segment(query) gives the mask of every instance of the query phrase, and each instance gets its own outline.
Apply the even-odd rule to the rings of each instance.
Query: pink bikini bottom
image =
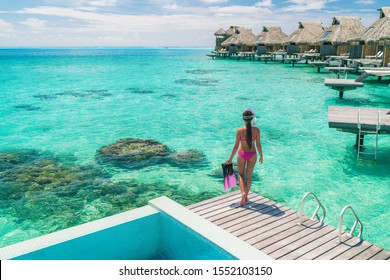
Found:
[[[238,150],[238,155],[240,155],[245,161],[249,161],[255,154],[256,156],[256,151],[252,152],[245,152],[240,150],[239,152]]]

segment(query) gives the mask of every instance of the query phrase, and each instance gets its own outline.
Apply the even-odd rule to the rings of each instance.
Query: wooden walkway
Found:
[[[236,191],[188,206],[187,208],[267,254],[275,259],[288,260],[296,259],[301,260],[322,260],[339,259],[344,260],[348,259],[365,260],[390,260],[390,252],[368,242],[343,234],[341,244],[337,243],[338,232],[334,227],[327,225],[320,225],[319,221],[314,221],[305,216],[303,225],[298,226],[299,213],[284,206],[261,196],[251,193],[249,197],[249,202],[243,207],[239,207],[240,192]]]
[[[359,108],[355,107],[337,106],[328,106],[328,123],[330,128],[336,128],[343,131],[358,133],[358,114]],[[361,126],[363,130],[368,131],[376,131],[376,127],[378,122],[378,113],[380,109],[380,130],[377,132],[380,134],[390,134],[390,108],[360,108],[361,116]]]

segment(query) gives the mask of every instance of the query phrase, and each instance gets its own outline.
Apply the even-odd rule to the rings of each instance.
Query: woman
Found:
[[[259,162],[261,165],[263,161],[262,148],[260,142],[260,128],[254,127],[256,123],[254,121],[252,126],[252,120],[257,118],[251,109],[247,109],[243,114],[243,119],[245,126],[236,130],[236,140],[229,159],[226,162],[226,164],[231,164],[235,154],[238,149],[237,163],[238,161],[238,176],[240,188],[242,195],[240,203],[242,207],[248,200],[248,194],[250,190],[252,181],[252,175],[254,167],[256,163],[257,159],[256,146],[260,157]],[[244,173],[247,175],[244,181]]]

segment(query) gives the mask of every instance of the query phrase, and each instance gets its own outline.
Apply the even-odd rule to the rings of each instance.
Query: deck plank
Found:
[[[223,208],[227,206],[231,205],[238,200],[239,194],[234,194],[236,195],[230,196],[224,197],[224,198],[212,203],[209,203],[201,206],[193,210],[191,210],[200,215],[204,215],[204,214],[212,211],[216,209]]]
[[[372,247],[372,244],[366,241],[364,241],[358,246],[357,246],[355,250],[348,250],[334,258],[336,260],[342,260],[351,259],[357,255]]]
[[[272,216],[267,217],[261,221],[255,224],[251,227],[248,227],[234,232],[234,236],[235,235],[244,240],[250,239],[251,238],[259,234],[272,229],[284,223],[289,220],[289,216],[295,214],[295,212],[291,210],[292,211],[289,210],[283,217],[273,218],[271,218]]]
[[[339,244],[339,246],[335,247],[324,254],[323,254],[316,258],[314,259],[322,260],[326,260],[333,259],[342,254],[346,251],[349,250],[353,250],[353,248],[358,248],[363,242],[363,241],[357,238],[352,237],[346,240]]]
[[[341,244],[337,243],[338,235],[337,229],[329,225],[324,225],[312,220],[308,216],[303,216],[303,225],[297,225],[299,213],[292,209],[256,194],[250,193],[250,201],[244,206],[239,205],[241,194],[239,190],[189,206],[187,208],[256,248],[276,259],[320,260],[341,259],[359,259],[383,260],[390,259],[390,252],[368,242],[344,233]]]
[[[212,216],[210,220],[214,222],[215,224],[220,225],[227,223],[232,220],[238,220],[236,219],[245,220],[252,216],[256,216],[258,214],[254,212],[257,211],[265,211],[265,209],[275,204],[276,203],[267,199],[264,199],[260,200],[251,202],[250,207],[254,210],[251,212],[246,211],[246,207],[238,207],[234,209],[230,209],[225,212],[215,216]]]
[[[330,128],[349,129],[358,129],[358,112],[360,108],[362,128],[366,130],[376,130],[376,126],[378,121],[378,113],[380,109],[380,122],[381,124],[379,132],[381,134],[390,133],[390,109],[384,108],[363,108],[340,106],[328,106],[328,124]]]
[[[239,206],[239,203],[232,203],[232,204],[222,207],[218,208],[211,212],[211,211],[203,215],[203,217],[210,220],[211,221],[215,222],[222,219],[230,216],[236,213],[241,213],[246,212],[244,208]],[[272,203],[271,201],[264,198],[256,198],[247,204],[254,205],[262,202],[267,203]]]
[[[371,260],[386,260],[390,259],[390,252],[385,250],[380,251],[378,254],[377,254],[370,258],[368,259]]]
[[[310,252],[314,249],[330,241],[331,240],[335,240],[336,235],[332,234],[333,230],[331,227],[325,227],[320,230],[316,231],[316,233],[303,238],[299,240],[299,243],[292,243],[285,248],[290,248],[290,252],[278,259],[282,259],[291,260],[296,259],[304,255],[309,259],[311,258]]]
[[[190,205],[187,206],[187,209],[189,209],[193,211],[195,211],[195,209],[205,205],[208,205],[220,200],[227,198],[231,196],[237,196],[239,192],[240,191],[236,191],[232,192],[225,194],[221,196],[217,196],[213,198],[207,200],[201,201],[197,203]]]
[[[350,259],[357,260],[367,260],[373,257],[377,254],[383,250],[383,249],[375,245],[372,245],[371,247],[356,255],[352,258]]]
[[[295,250],[301,247],[306,245],[314,240],[315,240],[330,232],[331,228],[327,226],[318,229],[314,231],[310,231],[306,233],[302,231],[290,237],[285,239],[282,243],[287,245],[283,246],[279,249],[269,254],[276,259],[278,259],[282,258],[287,255],[290,254]],[[292,256],[291,258],[287,257],[283,259],[291,259],[295,258]]]
[[[285,207],[275,209],[273,206],[275,205],[265,205],[258,211],[262,211],[262,215],[255,211],[253,212],[243,211],[247,214],[245,216],[242,214],[236,217],[234,215],[231,220],[224,219],[217,222],[216,224],[227,230],[234,232],[246,226],[253,225],[251,224],[257,223],[269,218],[274,215],[279,215],[280,211],[285,211],[289,208]]]
[[[342,247],[345,245],[340,245],[337,241],[338,234],[336,234],[336,238],[325,243],[324,243],[311,251],[310,251],[310,256],[304,255],[297,259],[301,259],[310,260],[315,259],[326,253],[327,253],[332,250],[336,249],[336,247]],[[347,241],[347,240],[348,239],[344,240]]]
[[[280,242],[289,237],[301,231],[307,230],[308,228],[297,225],[297,221],[291,221],[272,231],[258,235],[253,238],[247,241],[253,243],[255,247],[261,250],[265,249],[265,248],[273,245],[276,246],[280,246]],[[305,223],[309,226],[315,225],[316,221],[309,220]]]

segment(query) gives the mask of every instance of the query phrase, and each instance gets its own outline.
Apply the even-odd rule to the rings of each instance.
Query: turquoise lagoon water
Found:
[[[37,236],[145,205],[149,199],[165,195],[182,204],[186,205],[224,193],[220,166],[230,155],[236,128],[242,125],[241,114],[248,106],[256,112],[262,133],[264,164],[256,166],[252,190],[298,211],[301,198],[308,191],[314,192],[327,209],[326,222],[337,226],[339,213],[344,206],[351,204],[364,224],[363,238],[390,250],[390,137],[380,136],[377,162],[356,160],[355,136],[328,128],[327,117],[328,105],[390,108],[390,99],[388,81],[381,82],[368,78],[363,88],[345,93],[344,100],[339,100],[336,92],[324,86],[323,79],[335,76],[330,73],[319,73],[311,66],[247,61],[213,60],[205,56],[211,49],[130,48],[125,49],[0,49],[0,114],[0,247],[5,246]],[[128,168],[109,165],[96,160],[96,150],[122,138],[153,139],[165,144],[173,151],[180,152],[195,149],[203,153],[207,159],[203,164],[181,165],[162,162],[139,168]],[[367,145],[374,144],[374,140],[367,137]]]

